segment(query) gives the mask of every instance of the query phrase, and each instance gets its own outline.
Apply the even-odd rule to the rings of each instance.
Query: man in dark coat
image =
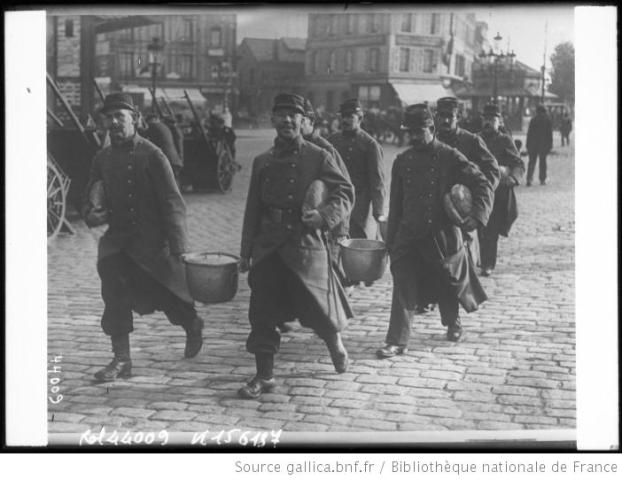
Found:
[[[235,145],[236,139],[236,135],[233,129],[225,125],[225,121],[222,115],[211,113],[209,119],[208,133],[210,137],[219,140],[223,140],[228,147],[231,153],[233,159],[235,159],[236,149]]]
[[[478,230],[480,244],[481,272],[482,276],[489,276],[496,265],[497,253],[497,247],[499,235],[508,236],[511,226],[518,216],[517,203],[514,188],[520,181],[525,172],[524,164],[511,138],[500,131],[500,113],[497,105],[489,104],[484,107],[484,128],[480,134],[487,146],[499,163],[501,175],[500,182],[495,191],[493,209],[488,222],[486,226]]]
[[[168,127],[171,132],[174,144],[176,149],[182,165],[184,164],[184,135],[180,125],[176,119],[172,115],[168,115],[163,117],[163,123]]]
[[[546,112],[546,108],[540,104],[537,108],[535,117],[531,119],[528,129],[526,141],[526,147],[529,156],[529,160],[527,174],[527,186],[531,186],[534,172],[537,161],[539,160],[539,179],[541,185],[545,185],[547,176],[547,156],[552,149],[553,141],[553,132],[552,123]]]
[[[349,233],[352,238],[367,238],[366,230],[369,221],[370,205],[373,217],[378,221],[385,221],[384,206],[386,193],[383,151],[380,145],[367,133],[361,127],[361,121],[363,117],[363,111],[358,99],[351,99],[346,101],[340,106],[341,124],[342,130],[330,136],[329,141],[334,146],[341,156],[346,166],[355,189],[356,200],[350,219],[350,226]]]
[[[145,119],[148,127],[144,133],[145,138],[159,148],[165,155],[169,161],[173,171],[175,179],[178,180],[181,171],[183,167],[183,162],[180,156],[171,131],[155,114],[148,114]]]
[[[189,358],[197,355],[202,345],[202,332],[203,322],[198,316],[188,292],[181,257],[188,247],[185,205],[174,179],[170,163],[161,150],[136,132],[138,117],[130,95],[115,92],[106,97],[103,109],[110,131],[111,145],[99,151],[93,160],[83,210],[87,223],[91,222],[94,213],[104,214],[109,226],[99,242],[97,268],[102,282],[102,296],[105,306],[101,322],[104,332],[111,337],[114,359],[109,365],[95,374],[96,380],[107,381],[131,375],[129,335],[133,330],[133,311],[142,315],[158,310],[163,311],[171,323],[182,326],[186,333],[185,357]],[[91,191],[97,185],[104,191],[104,199],[94,205]],[[94,206],[102,212],[93,212]]]
[[[561,146],[569,145],[569,136],[572,129],[572,121],[568,113],[564,113],[564,115],[561,121],[560,129],[561,137]]]
[[[458,341],[463,333],[459,313],[459,303],[468,312],[475,310],[487,297],[478,280],[473,263],[464,246],[462,230],[471,231],[486,224],[492,203],[492,190],[483,173],[461,153],[436,139],[433,117],[425,104],[409,106],[404,115],[404,122],[411,134],[412,147],[397,156],[392,168],[392,173],[387,238],[393,281],[392,306],[386,345],[377,351],[378,358],[389,358],[406,352],[415,306],[438,302],[442,324],[447,327],[447,340]],[[472,211],[460,226],[453,225],[443,207],[443,197],[456,184],[465,185],[472,191]]]
[[[329,153],[302,138],[300,131],[304,111],[304,99],[298,95],[280,94],[275,98],[272,119],[277,135],[273,148],[254,159],[242,231],[240,268],[242,272],[250,270],[248,280],[251,291],[249,314],[251,329],[246,345],[249,352],[255,355],[257,375],[238,391],[242,398],[256,398],[275,387],[273,372],[274,355],[279,351],[280,335],[276,327],[280,323],[297,317],[303,326],[311,328],[325,341],[337,373],[345,372],[348,367],[348,354],[342,342],[340,332],[352,315],[346,296],[330,264],[326,247],[322,239],[322,230],[332,230],[348,216],[354,200],[354,189]],[[305,207],[305,199],[310,186],[320,180],[325,184],[327,198],[318,205]]]

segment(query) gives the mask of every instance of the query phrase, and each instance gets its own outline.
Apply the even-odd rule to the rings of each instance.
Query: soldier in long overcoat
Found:
[[[178,181],[183,165],[183,160],[179,153],[173,134],[170,128],[164,123],[154,114],[150,114],[146,116],[147,129],[144,132],[144,137],[161,150],[169,161],[175,177]]]
[[[444,97],[437,100],[435,120],[438,140],[460,151],[470,161],[478,166],[490,183],[493,193],[499,182],[500,175],[498,162],[487,148],[485,143],[479,135],[463,129],[458,126],[458,120],[459,100],[454,97]],[[467,237],[469,248],[476,264],[480,264],[480,251],[478,238],[476,232],[467,232]]]
[[[487,223],[492,203],[492,189],[481,170],[457,150],[436,140],[432,114],[425,104],[412,105],[405,111],[404,122],[411,134],[412,147],[397,156],[392,168],[392,173],[387,235],[393,281],[392,305],[386,345],[377,351],[377,357],[386,358],[406,353],[410,334],[412,317],[416,306],[421,304],[438,303],[442,322],[447,328],[447,339],[458,342],[463,332],[459,314],[459,304],[468,312],[476,310],[487,297],[478,280],[472,260],[465,248],[461,230],[471,231]],[[452,224],[443,207],[443,196],[456,184],[466,185],[472,191],[473,210],[460,227]]]
[[[142,315],[158,310],[163,311],[171,323],[183,327],[186,333],[185,357],[189,358],[197,355],[202,345],[202,333],[203,321],[198,316],[188,291],[181,257],[188,247],[185,205],[177,186],[168,160],[160,149],[136,133],[137,115],[130,94],[114,93],[106,97],[103,109],[110,131],[111,145],[98,152],[93,160],[83,208],[83,213],[88,224],[108,222],[108,228],[99,241],[97,267],[101,282],[101,292],[105,306],[101,323],[104,332],[111,337],[114,359],[109,365],[94,375],[100,382],[131,375],[129,335],[133,330],[133,311]],[[103,192],[95,200],[92,191]]]
[[[357,99],[346,100],[340,107],[341,125],[342,130],[330,136],[329,141],[334,146],[341,156],[346,166],[355,189],[356,200],[350,219],[350,226],[349,233],[352,238],[367,238],[366,230],[369,226],[370,206],[374,218],[378,221],[384,221],[384,208],[386,192],[383,153],[381,146],[367,133],[361,127],[363,112],[362,107]]]
[[[248,281],[251,289],[249,316],[251,331],[246,343],[247,350],[255,355],[257,372],[254,378],[238,391],[242,398],[256,398],[275,387],[273,372],[274,356],[280,347],[280,335],[276,327],[280,323],[297,317],[302,325],[313,329],[326,344],[336,371],[340,373],[346,371],[348,366],[348,354],[342,342],[340,333],[352,315],[346,296],[330,264],[321,230],[331,230],[344,220],[351,210],[354,199],[354,189],[329,153],[303,139],[300,132],[304,109],[304,99],[298,95],[280,94],[275,98],[272,119],[277,135],[273,148],[254,159],[243,225],[241,245],[241,271],[249,271]],[[319,179],[326,185],[327,197],[321,204],[303,213],[303,203],[310,186]]]
[[[500,181],[495,191],[493,209],[488,222],[486,226],[478,230],[480,244],[481,272],[482,276],[489,276],[496,265],[498,239],[500,235],[507,237],[511,227],[518,215],[517,202],[514,187],[520,184],[520,180],[525,172],[525,166],[515,145],[510,136],[500,131],[500,114],[498,106],[493,104],[487,104],[484,109],[483,115],[484,119],[484,128],[480,134],[489,149],[500,165]]]
[[[547,157],[553,146],[553,131],[552,122],[548,115],[545,107],[541,105],[537,107],[535,118],[530,119],[526,140],[526,147],[529,157],[527,176],[527,186],[531,186],[536,164],[539,160],[539,179],[541,185],[545,185],[547,176]]]

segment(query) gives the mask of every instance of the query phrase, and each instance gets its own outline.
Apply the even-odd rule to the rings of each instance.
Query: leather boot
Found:
[[[123,335],[115,335],[111,336],[112,349],[114,353],[114,357],[111,363],[94,374],[97,381],[104,382],[109,382],[113,381],[117,378],[127,378],[131,376],[131,367],[132,365],[130,357],[129,334],[125,334]]]
[[[184,326],[184,330],[186,331],[186,341],[184,354],[185,358],[193,358],[198,354],[202,347],[203,343],[202,330],[205,322],[200,317],[196,316],[189,326]]]
[[[327,346],[334,366],[337,373],[344,373],[347,371],[349,363],[348,353],[343,344],[340,333],[337,332],[326,337],[324,340]]]
[[[238,394],[241,398],[250,399],[256,399],[260,397],[262,393],[272,392],[276,386],[276,382],[273,376],[274,355],[271,353],[256,353],[255,356],[257,375],[245,385],[238,390]]]
[[[455,342],[458,342],[462,336],[463,331],[461,323],[460,318],[458,318],[453,322],[448,325],[447,336],[447,340]]]

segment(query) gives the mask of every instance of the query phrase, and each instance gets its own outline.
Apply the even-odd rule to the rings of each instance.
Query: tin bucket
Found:
[[[182,256],[186,267],[186,278],[190,294],[197,301],[204,303],[218,303],[230,301],[238,291],[238,275],[239,257],[221,252],[207,252],[205,253],[190,253]]]

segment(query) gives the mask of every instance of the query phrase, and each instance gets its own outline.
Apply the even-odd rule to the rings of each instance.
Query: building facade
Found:
[[[238,113],[260,123],[265,123],[272,107],[273,98],[279,93],[286,92],[304,94],[305,70],[305,60],[306,38],[287,38],[273,39],[245,38],[238,48],[238,84],[239,94]]]
[[[381,109],[426,101],[432,103],[439,97],[453,94],[452,86],[470,80],[474,60],[481,48],[474,14],[414,10],[397,12],[309,14],[308,41],[305,68],[307,83],[307,96],[319,107],[334,112],[342,101],[354,95],[368,108],[377,108]]]
[[[215,111],[222,111],[232,103],[235,92],[233,88],[236,52],[236,16],[232,14],[200,14],[196,15],[165,15],[153,17],[158,23],[115,31],[98,36],[96,47],[96,72],[103,86],[108,85],[110,89],[128,91],[146,106],[151,105],[151,96],[148,89],[152,87],[154,58],[151,46],[156,38],[163,48],[155,57],[157,97],[163,96],[171,103],[185,103],[183,90],[188,90],[193,102]]]

